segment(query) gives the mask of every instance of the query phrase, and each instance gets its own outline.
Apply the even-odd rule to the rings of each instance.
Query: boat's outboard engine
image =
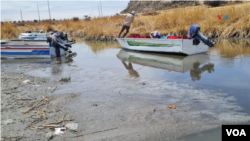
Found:
[[[190,27],[189,34],[191,38],[194,38],[193,43],[194,45],[198,45],[200,42],[200,40],[205,44],[209,46],[210,47],[214,47],[214,42],[209,40],[209,39],[204,36],[200,31],[200,27],[197,25],[193,25]]]
[[[60,32],[60,38],[66,42],[68,42],[68,40],[67,33],[63,32]]]

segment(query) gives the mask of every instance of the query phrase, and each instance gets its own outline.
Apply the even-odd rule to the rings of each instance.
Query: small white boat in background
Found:
[[[47,33],[46,33],[42,30],[38,30],[40,31],[27,31],[24,33],[19,34],[22,36],[29,36],[33,34],[34,35],[47,35]]]
[[[47,38],[47,36],[45,35],[19,35],[19,39],[26,40],[44,40],[44,42]]]
[[[50,35],[48,33],[44,33],[44,31],[42,30],[38,30],[40,31],[26,31],[25,33],[21,33],[19,36],[19,39],[26,40],[46,40],[47,39],[47,35]]]
[[[163,69],[176,72],[183,73],[187,72],[191,70],[195,70],[199,69],[198,67],[203,64],[203,65],[209,62],[209,56],[205,53],[188,56],[173,55],[165,54],[142,52],[131,51],[122,49],[121,50],[117,55],[118,58],[123,61],[127,61],[132,63],[141,65],[146,66]],[[211,67],[209,67],[205,66],[204,68],[199,70],[200,75],[206,71],[210,71],[213,69],[213,65],[207,65]]]
[[[194,45],[193,40],[194,39],[152,39],[144,38],[146,39],[140,38],[117,38],[118,41],[124,49],[126,49],[138,51],[157,52],[166,53],[177,53],[189,55],[205,52],[207,52],[208,48],[209,47],[202,42],[201,41],[198,45]]]

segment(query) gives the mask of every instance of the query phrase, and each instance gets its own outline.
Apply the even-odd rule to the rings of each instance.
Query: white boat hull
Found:
[[[156,52],[171,53],[179,53],[189,55],[205,52],[207,52],[208,46],[201,42],[200,41],[199,45],[193,45],[193,40],[191,39],[154,39],[132,38],[117,38],[118,42],[120,43],[123,48],[131,50],[142,51]]]

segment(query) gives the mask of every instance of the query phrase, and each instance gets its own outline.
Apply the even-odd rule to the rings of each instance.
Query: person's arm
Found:
[[[117,13],[116,15],[122,16],[123,17],[127,17],[127,14],[121,14]]]
[[[133,22],[135,18],[133,17],[132,23]]]

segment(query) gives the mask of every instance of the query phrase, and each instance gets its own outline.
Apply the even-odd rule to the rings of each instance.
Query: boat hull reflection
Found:
[[[209,62],[209,56],[206,54],[199,54],[188,56],[181,56],[162,54],[146,53],[140,52],[130,51],[122,49],[117,55],[118,58],[124,61],[128,61],[133,63],[145,66],[147,66],[162,69],[173,71],[177,72],[184,73],[193,69],[194,62],[195,63],[203,64]]]

